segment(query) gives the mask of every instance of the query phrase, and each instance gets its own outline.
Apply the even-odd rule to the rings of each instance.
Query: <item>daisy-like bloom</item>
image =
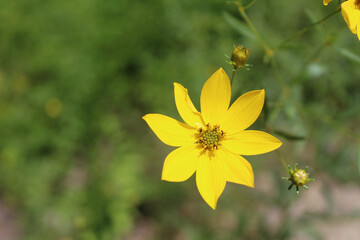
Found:
[[[343,2],[341,5],[341,11],[344,18],[348,26],[352,33],[357,34],[359,41],[360,39],[360,0],[350,0]]]
[[[161,141],[168,145],[178,147],[167,156],[163,165],[162,180],[173,182],[181,182],[187,180],[196,172],[196,184],[201,195],[208,205],[215,209],[219,198],[223,191],[227,182],[231,182],[245,185],[249,187],[254,187],[254,177],[252,167],[249,162],[240,155],[255,155],[272,151],[280,147],[282,143],[276,138],[264,132],[252,130],[246,130],[258,117],[263,107],[265,94],[264,90],[251,91],[241,96],[229,107],[231,95],[231,89],[229,78],[221,67],[207,81],[202,89],[200,101],[201,105],[201,113],[197,111],[189,97],[187,89],[178,83],[174,83],[175,102],[179,113],[185,123],[160,114],[147,114],[143,118]]]
[[[323,0],[323,4],[326,6],[329,5],[327,4],[333,0]]]

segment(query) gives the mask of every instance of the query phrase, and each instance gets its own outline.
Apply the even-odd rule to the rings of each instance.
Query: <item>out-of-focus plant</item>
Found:
[[[41,239],[82,240],[134,239],[144,237],[149,239],[293,239],[299,230],[315,239],[323,238],[316,225],[356,219],[356,211],[349,215],[334,211],[333,186],[358,187],[360,162],[359,157],[359,100],[360,51],[357,38],[351,33],[339,14],[341,10],[334,0],[326,7],[319,1],[242,1],[241,6],[216,0],[152,1],[109,0],[105,1],[24,1],[2,0],[0,6],[0,227],[1,238],[35,240]],[[201,90],[204,76],[213,74],[220,65],[230,75],[234,66],[224,64],[223,54],[232,52],[234,43],[240,43],[251,50],[249,61],[251,72],[239,67],[233,76],[232,97],[256,89],[266,89],[266,99],[262,113],[252,127],[273,134],[284,143],[280,150],[263,156],[246,157],[255,170],[255,190],[228,184],[219,201],[217,210],[213,211],[204,204],[191,180],[179,185],[160,181],[162,163],[171,148],[159,143],[140,118],[148,112],[162,112],[174,118],[178,117],[172,99],[172,82],[177,81],[188,88],[195,107],[200,105],[197,95]],[[307,203],[287,190],[288,184],[280,179],[284,174],[277,157],[285,168],[298,162],[302,166],[311,165],[311,174],[316,176],[316,183],[309,184],[310,190],[300,196],[306,199],[314,193],[326,200],[323,212],[305,212],[306,216],[293,217],[293,206]]]

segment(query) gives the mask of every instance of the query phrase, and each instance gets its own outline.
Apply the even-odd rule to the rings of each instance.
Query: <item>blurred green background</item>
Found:
[[[359,143],[360,127],[360,44],[356,36],[350,32],[340,13],[275,50],[277,72],[264,55],[264,51],[241,17],[234,3],[217,0],[150,1],[110,0],[65,0],[61,1],[41,0],[1,0],[0,8],[0,240],[30,239],[91,240],[124,239],[129,240],[152,239],[240,239],[244,240],[293,239],[359,239],[360,231]],[[221,66],[230,76],[232,69],[225,55],[231,55],[234,45],[239,43],[252,50],[248,63],[253,65],[249,71],[241,70],[237,73],[233,89],[233,99],[250,90],[266,88],[266,109],[253,127],[264,131],[266,118],[270,127],[284,143],[280,151],[289,164],[310,165],[309,171],[316,180],[298,197],[294,191],[287,191],[288,183],[280,179],[287,174],[275,153],[246,157],[254,167],[255,189],[228,183],[215,212],[203,201],[196,188],[194,177],[183,183],[168,183],[160,180],[163,161],[172,148],[160,142],[140,117],[148,113],[160,113],[179,119],[173,98],[173,82],[178,82],[187,87],[195,105],[199,106],[200,91],[207,78]],[[274,49],[284,40],[296,32],[336,10],[335,1],[325,8],[320,0],[269,1],[258,1],[247,10],[248,15],[269,46]]]

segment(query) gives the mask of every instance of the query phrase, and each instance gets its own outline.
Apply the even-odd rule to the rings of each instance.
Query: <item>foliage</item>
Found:
[[[256,124],[257,129],[266,129],[265,122],[286,143],[280,150],[289,164],[310,165],[311,176],[324,175],[341,184],[353,183],[359,188],[358,156],[360,127],[359,41],[349,30],[339,13],[278,48],[283,41],[299,30],[335,11],[335,2],[324,8],[321,1],[257,1],[246,12],[267,44],[275,51],[276,71],[264,54],[263,49],[240,15],[235,4],[216,0],[170,1],[90,0],[44,1],[34,0],[22,1],[2,0],[0,6],[0,214],[5,205],[13,214],[1,230],[10,226],[16,229],[16,239],[117,239],[130,238],[138,231],[146,231],[145,239],[289,239],[296,228],[304,228],[315,240],[318,233],[298,219],[288,220],[290,205],[298,201],[296,195],[287,191],[287,183],[281,182],[281,176],[286,174],[275,154],[267,154],[262,157],[251,158],[256,178],[262,176],[272,179],[271,191],[262,191],[262,186],[257,184],[253,190],[231,185],[226,188],[215,212],[203,203],[195,187],[194,178],[180,185],[160,181],[163,159],[173,149],[162,145],[150,131],[140,116],[152,112],[160,112],[178,119],[173,96],[173,81],[188,87],[190,95],[197,107],[202,85],[215,70],[222,66],[230,75],[232,68],[224,54],[230,55],[234,45],[240,43],[252,50],[248,62],[254,66],[248,71],[239,69],[234,83],[233,100],[246,91],[266,88],[266,108]],[[268,209],[277,209],[282,214],[281,227],[273,229],[266,219]],[[297,141],[287,141],[288,136]],[[331,203],[331,195],[325,194]]]

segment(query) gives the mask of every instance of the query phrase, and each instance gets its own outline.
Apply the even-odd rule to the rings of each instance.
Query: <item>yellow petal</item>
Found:
[[[214,209],[216,208],[217,202],[224,189],[226,184],[226,180],[224,174],[224,165],[220,162],[218,158],[216,158],[216,153],[214,157],[203,157],[199,163],[196,173],[196,181],[197,187],[202,197],[208,205]]]
[[[149,126],[161,141],[168,145],[173,146],[180,146],[189,145],[196,141],[195,136],[197,130],[189,126],[176,120],[161,114],[146,114],[143,118]]]
[[[196,169],[201,157],[201,150],[197,144],[191,144],[193,145],[185,146],[181,147],[171,152],[166,158],[163,167],[162,176],[162,180],[173,182],[181,182],[186,180],[192,176]]]
[[[346,1],[341,4],[341,12],[343,16],[343,17],[352,33],[356,34],[357,33],[356,28],[359,22],[359,18],[360,12],[358,9],[355,9],[354,1]]]
[[[327,4],[333,0],[323,0],[323,4],[326,5],[324,6],[329,5]]]
[[[217,154],[219,158],[223,163],[225,167],[225,176],[227,181],[243,185],[254,188],[254,176],[252,167],[248,161],[244,158],[238,155],[232,153],[228,151],[223,147],[220,147],[216,154]]]
[[[280,147],[282,144],[278,139],[267,133],[260,131],[251,130],[247,130],[226,137],[222,142],[222,145],[228,150],[233,153],[243,155],[254,155],[266,153],[274,150]]]
[[[178,83],[174,83],[174,92],[176,105],[179,113],[183,120],[189,125],[195,127],[199,127],[203,126],[202,121],[201,115],[197,110],[193,104],[188,94],[188,90]]]
[[[242,131],[247,128],[256,121],[263,107],[265,95],[265,90],[254,90],[256,91],[251,91],[244,94],[237,99],[232,105],[228,111],[227,111],[222,123],[221,128],[226,134],[231,134],[236,133]]]
[[[229,79],[224,70],[220,68],[207,80],[202,89],[201,96],[201,112],[204,120],[206,124],[209,123],[213,125],[220,124],[222,118],[225,114],[229,106],[231,95],[231,90],[230,83]]]

